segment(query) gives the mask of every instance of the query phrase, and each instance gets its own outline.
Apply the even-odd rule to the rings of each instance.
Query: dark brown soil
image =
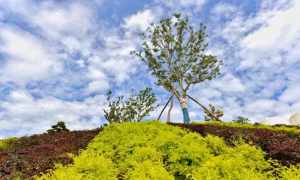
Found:
[[[47,133],[25,137],[20,138],[11,145],[12,146],[5,150],[0,150],[0,179],[10,179],[14,176],[18,175],[23,179],[28,178],[46,171],[54,167],[54,163],[60,163],[65,164],[72,163],[71,159],[68,155],[68,153],[77,154],[79,153],[80,149],[84,149],[91,140],[99,133],[99,128],[94,130],[77,131],[65,132],[58,132],[49,134]]]
[[[284,165],[296,164],[300,163],[300,134],[290,133],[270,130],[266,129],[258,128],[255,129],[251,128],[246,128],[230,127],[214,125],[209,125],[193,124],[186,126],[182,124],[172,124],[178,126],[187,128],[191,130],[199,133],[203,135],[211,134],[216,136],[223,137],[227,143],[232,145],[234,141],[242,137],[247,143],[253,144],[259,147],[266,152],[267,158],[271,158],[277,160]]]

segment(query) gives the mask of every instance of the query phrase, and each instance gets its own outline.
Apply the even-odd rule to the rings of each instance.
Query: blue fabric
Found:
[[[184,123],[185,124],[189,124],[190,122],[190,120],[188,110],[187,108],[182,108]]]

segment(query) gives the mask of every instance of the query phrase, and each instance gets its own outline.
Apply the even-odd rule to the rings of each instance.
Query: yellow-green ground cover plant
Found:
[[[16,141],[18,139],[16,137],[12,137],[10,138],[4,139],[0,139],[0,150],[6,149],[9,148],[12,144],[12,143]]]
[[[196,133],[186,131],[180,128],[156,122],[149,122],[145,123],[133,123],[113,124],[108,126],[91,142],[86,150],[82,151],[80,155],[74,158],[74,163],[66,166],[57,165],[55,169],[35,179],[70,179],[74,180],[81,179],[96,179],[107,180],[120,179],[143,180],[167,180],[171,179],[204,180],[213,180],[217,179],[234,180],[254,180],[277,179],[299,179],[300,175],[300,168],[295,166],[287,168],[273,168],[271,160],[265,160],[263,151],[253,146],[240,142],[233,147],[227,146],[221,138],[213,136],[208,136],[204,137]]]

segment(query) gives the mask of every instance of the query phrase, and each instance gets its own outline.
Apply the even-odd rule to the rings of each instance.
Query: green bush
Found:
[[[233,122],[241,124],[249,124],[251,122],[250,119],[242,116],[238,116],[236,120],[233,120]]]
[[[55,170],[37,179],[108,179],[160,180],[177,179],[203,180],[228,179],[254,180],[277,179],[272,175],[273,169],[270,162],[265,160],[263,151],[247,144],[240,143],[233,147],[227,146],[221,138],[210,136],[205,137],[176,127],[156,122],[150,122],[146,123],[133,123],[113,124],[104,128],[104,130],[91,142],[86,150],[82,152],[79,156],[74,158],[74,164],[66,166],[58,165]],[[295,166],[294,170],[290,168],[283,169],[280,175],[284,178],[294,177],[299,174]]]
[[[70,130],[66,127],[65,122],[61,121],[58,121],[57,124],[51,126],[51,129],[47,130],[48,133],[63,132],[63,131],[67,132]]]

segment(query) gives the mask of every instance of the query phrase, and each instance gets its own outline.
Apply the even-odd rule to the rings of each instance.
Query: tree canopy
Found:
[[[220,66],[221,62],[216,58],[218,57],[205,53],[208,45],[206,41],[207,36],[205,32],[207,28],[202,24],[195,30],[193,26],[191,26],[187,17],[182,17],[181,14],[175,14],[170,18],[162,19],[158,24],[151,25],[143,35],[143,42],[141,50],[134,52],[141,60],[147,64],[153,76],[157,78],[156,83],[164,88],[173,94],[178,98],[182,96],[185,96],[191,85],[215,78],[220,72]]]

